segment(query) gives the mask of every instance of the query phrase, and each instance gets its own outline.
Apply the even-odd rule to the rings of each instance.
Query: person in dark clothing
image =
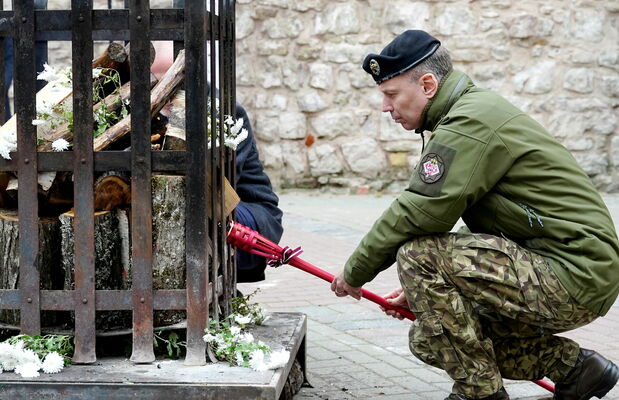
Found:
[[[235,116],[236,120],[243,118],[243,128],[247,130],[248,134],[247,138],[240,143],[236,150],[236,176],[235,187],[241,201],[235,210],[235,221],[252,229],[274,242],[278,243],[283,233],[282,220],[282,212],[278,207],[279,199],[273,191],[270,179],[264,171],[249,118],[244,108],[237,102]],[[239,250],[237,250],[237,282],[257,282],[265,279],[266,258]],[[159,78],[165,73],[172,63],[173,57],[172,43],[158,41],[153,43],[156,50],[156,56],[151,69],[154,75]]]
[[[243,118],[243,128],[247,129],[248,137],[240,143],[236,151],[236,190],[241,200],[236,209],[236,222],[255,230],[273,242],[279,242],[283,232],[282,221],[282,212],[278,207],[278,197],[273,191],[269,177],[264,172],[249,119],[245,110],[241,105],[236,104],[236,119]],[[238,250],[237,251],[237,282],[254,282],[264,280],[265,276],[266,258]]]

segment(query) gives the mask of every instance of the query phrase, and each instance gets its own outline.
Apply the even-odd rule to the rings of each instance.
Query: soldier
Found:
[[[362,66],[374,79],[383,95],[382,112],[389,112],[394,121],[409,130],[433,132],[405,191],[401,193],[367,233],[330,287],[339,296],[359,297],[361,287],[396,261],[401,287],[387,296],[392,304],[408,307],[418,316],[410,330],[410,349],[417,358],[446,371],[455,382],[448,399],[509,399],[501,379],[535,380],[547,377],[556,382],[555,399],[585,399],[604,396],[619,380],[618,367],[594,351],[580,348],[576,342],[554,334],[577,328],[607,313],[619,293],[619,243],[610,214],[590,180],[571,155],[542,126],[497,94],[476,87],[468,76],[452,68],[449,54],[437,39],[422,31],[409,30],[397,37],[378,54],[368,54]],[[449,233],[460,217],[466,223],[466,232]],[[387,314],[402,318],[390,310]]]

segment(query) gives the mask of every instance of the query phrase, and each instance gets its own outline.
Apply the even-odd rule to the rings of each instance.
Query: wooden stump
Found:
[[[120,289],[124,288],[122,256],[122,246],[117,211],[101,211],[95,213],[95,232],[94,236],[95,246],[95,289],[99,290]],[[62,269],[64,273],[64,290],[75,290],[74,273],[75,269],[74,258],[74,231],[73,226],[74,212],[66,212],[59,217],[61,234]],[[96,320],[96,329],[101,330],[108,330],[130,326],[132,314],[128,311],[97,311]]]
[[[153,289],[184,289],[186,285],[185,236],[185,177],[170,175],[153,175],[152,180],[153,232]],[[155,326],[164,326],[174,324],[183,320],[187,314],[183,311],[170,311],[156,310],[154,316]]]
[[[40,289],[61,289],[63,285],[64,274],[62,269],[58,266],[61,258],[60,247],[60,224],[57,218],[41,218],[39,222],[39,249],[38,260],[40,275]],[[0,210],[0,289],[19,289],[19,222],[17,210]],[[9,325],[20,325],[19,310],[0,310],[0,322]],[[59,313],[52,311],[42,311],[42,318],[41,323],[46,326],[51,326],[59,324]]]

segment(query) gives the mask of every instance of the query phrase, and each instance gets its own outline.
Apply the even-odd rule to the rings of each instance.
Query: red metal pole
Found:
[[[336,276],[311,264],[301,259],[296,255],[288,256],[289,253],[296,253],[288,248],[283,248],[262,236],[258,232],[232,221],[227,239],[228,243],[244,251],[263,256],[269,260],[281,264],[288,264],[302,270],[331,283]],[[386,309],[394,310],[413,322],[417,317],[410,310],[389,304],[386,299],[372,292],[362,288],[361,293],[362,297],[367,299],[381,306]],[[547,390],[554,393],[554,385],[548,382],[541,380],[535,380],[534,383]]]

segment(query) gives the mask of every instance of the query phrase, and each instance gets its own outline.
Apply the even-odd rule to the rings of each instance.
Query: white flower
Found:
[[[230,333],[231,331],[232,336],[238,336],[240,333],[242,328],[234,326],[230,328]]]
[[[37,354],[32,350],[30,349],[23,349],[18,356],[20,363],[25,364],[31,364],[29,363],[41,365],[41,361]]]
[[[2,358],[2,369],[5,371],[11,371],[15,369],[15,368],[19,363],[19,361],[15,355],[15,350],[14,348],[12,353],[7,355]]]
[[[32,125],[37,126],[46,124],[48,122],[45,120],[39,119],[36,119],[32,120]]]
[[[47,114],[49,115],[53,113],[53,106],[51,103],[44,100],[42,100],[36,104],[36,109],[37,113],[42,114]]]
[[[276,369],[284,367],[287,363],[290,358],[290,352],[286,350],[280,350],[271,354],[268,365],[268,369]]]
[[[208,333],[203,336],[203,340],[206,342],[211,342],[216,341],[217,337],[214,335]]]
[[[16,151],[17,148],[14,133],[10,133],[4,135],[0,134],[0,155],[5,159],[10,159],[10,152]]]
[[[269,368],[268,367],[264,362],[264,353],[262,350],[258,349],[253,351],[250,354],[250,358],[249,363],[251,368],[257,371],[265,371]]]
[[[251,317],[249,316],[235,315],[234,319],[237,324],[244,325],[249,324],[251,321]]]
[[[16,367],[15,369],[15,373],[20,375],[25,378],[30,378],[37,377],[41,374],[39,374],[40,365],[35,363],[24,363],[26,364],[21,364]]]
[[[243,365],[245,361],[243,357],[241,352],[240,351],[236,351],[235,353],[236,363],[237,365],[241,366]]]
[[[242,129],[241,133],[236,137],[233,138],[229,138],[229,137],[225,139],[225,145],[229,147],[234,150],[236,150],[241,142],[246,139],[248,135],[248,131],[246,129]]]
[[[37,79],[40,80],[44,80],[48,82],[59,80],[61,77],[55,69],[46,63],[44,65],[44,70],[37,75]]]
[[[234,119],[229,115],[227,115],[224,120],[225,123],[229,126],[234,125]],[[210,120],[210,115],[209,118]]]
[[[102,73],[103,69],[101,68],[96,68],[92,69],[92,78],[95,79],[99,77]]]
[[[56,140],[52,143],[52,149],[55,151],[63,151],[68,149],[70,145],[70,143],[66,140],[61,138]]]
[[[236,136],[241,130],[243,127],[244,122],[243,118],[239,118],[231,129],[231,133]]]
[[[42,365],[43,372],[50,374],[59,372],[63,369],[64,365],[64,359],[59,353],[55,352],[51,352],[47,354]]]
[[[246,342],[250,343],[254,342],[254,338],[252,334],[248,332],[246,333],[242,333],[240,337],[240,339]]]

